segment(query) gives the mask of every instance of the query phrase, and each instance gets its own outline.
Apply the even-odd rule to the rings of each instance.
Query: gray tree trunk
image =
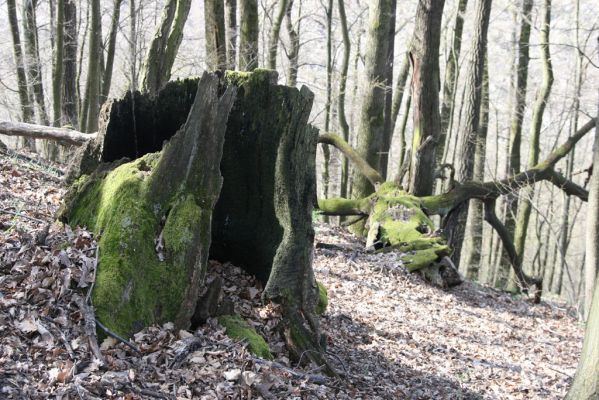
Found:
[[[77,30],[77,10],[75,0],[65,0],[64,3],[64,53],[63,57],[64,65],[64,72],[62,102],[62,113],[64,122],[72,127],[76,129],[82,129],[79,125],[78,110],[79,101],[77,87],[77,49],[78,45]]]
[[[223,0],[204,0],[205,31],[206,49],[206,62],[208,70],[213,71],[226,69],[227,63],[227,49],[225,21],[225,12]]]
[[[251,71],[258,67],[258,46],[259,34],[258,13],[257,0],[240,0],[240,29],[239,52],[239,70]]]
[[[232,70],[236,70],[237,47],[237,0],[225,0],[225,7],[226,11],[225,16],[226,27],[227,59],[227,69]]]
[[[409,189],[411,194],[418,196],[426,196],[432,193],[434,181],[434,167],[436,146],[440,133],[439,94],[439,51],[441,23],[444,5],[444,0],[423,0],[418,3],[416,19],[410,54],[412,65],[412,99],[414,126],[411,155],[412,153],[410,182]]]

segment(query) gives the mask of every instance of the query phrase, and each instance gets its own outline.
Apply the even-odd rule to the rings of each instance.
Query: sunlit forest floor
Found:
[[[447,291],[428,286],[417,276],[406,273],[394,253],[376,255],[363,252],[363,243],[345,230],[325,224],[317,224],[314,267],[317,278],[328,289],[329,305],[322,319],[322,330],[327,336],[327,353],[344,377],[340,380],[325,377],[319,369],[309,365],[299,366],[286,352],[280,332],[280,311],[275,307],[260,304],[261,284],[233,265],[210,262],[208,278],[222,276],[224,295],[234,303],[235,311],[269,341],[274,361],[259,360],[247,351],[245,342],[230,340],[216,320],[210,320],[196,332],[178,331],[170,323],[145,329],[125,343],[109,337],[100,341],[101,361],[94,357],[85,330],[85,314],[79,306],[93,287],[98,249],[93,235],[83,229],[61,225],[53,217],[64,195],[59,164],[50,168],[14,157],[0,154],[0,398],[125,399],[169,398],[186,399],[245,398],[370,399],[562,399],[575,371],[584,332],[566,305],[543,301],[540,305],[468,282]]]

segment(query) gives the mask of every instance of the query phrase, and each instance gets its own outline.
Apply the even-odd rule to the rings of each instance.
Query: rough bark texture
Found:
[[[62,113],[64,122],[75,129],[80,129],[78,114],[78,94],[76,85],[77,83],[77,49],[78,45],[77,34],[77,12],[75,0],[65,0],[64,5],[64,54],[63,58],[64,64],[64,72],[62,102]]]
[[[205,28],[206,60],[207,68],[212,71],[217,70],[224,70],[227,65],[227,50],[225,22],[225,12],[223,0],[204,0],[204,6]]]
[[[243,71],[252,71],[258,67],[258,41],[259,35],[258,12],[257,0],[240,0],[240,30],[239,53],[239,69]]]
[[[321,352],[317,318],[318,289],[312,273],[311,260],[313,233],[311,224],[313,203],[315,198],[315,155],[317,131],[307,124],[314,96],[307,88],[297,89],[276,85],[276,71],[257,70],[252,73],[225,73],[223,87],[238,87],[237,98],[228,116],[220,169],[225,180],[212,216],[210,257],[236,263],[266,282],[265,299],[282,303],[288,317],[287,334],[288,345],[299,355],[306,350]],[[214,159],[214,144],[202,143],[201,136],[196,144],[185,142],[180,147],[176,134],[161,153],[150,153],[161,148],[163,136],[171,135],[178,123],[171,115],[185,115],[191,104],[205,104],[202,91],[194,96],[195,80],[170,83],[157,97],[135,94],[138,123],[145,120],[147,125],[136,134],[131,132],[131,95],[106,105],[98,137],[84,148],[88,157],[79,162],[79,174],[95,170],[91,178],[77,180],[73,187],[78,195],[69,197],[67,208],[71,210],[71,221],[86,222],[79,215],[89,216],[95,227],[116,221],[113,228],[137,240],[142,233],[152,244],[139,254],[150,269],[159,262],[153,239],[163,240],[165,262],[169,264],[172,255],[193,247],[180,241],[191,236],[179,227],[187,221],[208,233],[205,223],[198,224],[193,210],[187,207],[189,196],[207,194],[205,181],[191,194],[186,190],[192,186],[178,180],[190,181],[202,176],[186,168],[194,153],[214,169],[220,163]],[[139,329],[143,324],[172,316],[178,307],[193,311],[191,286],[184,286],[196,277],[188,274],[175,275],[162,277],[164,288],[173,294],[166,300],[160,294],[151,299],[144,299],[139,309],[127,309],[122,319],[126,331]],[[106,176],[103,167],[124,156],[142,157],[109,171],[101,186],[93,186],[94,176]],[[155,211],[150,224],[142,229],[141,224],[151,217],[142,210],[130,219],[118,219],[120,209],[130,206]],[[127,279],[119,279],[122,285],[111,298],[105,293],[108,303],[121,300],[120,294],[127,292],[132,297]],[[98,212],[97,208],[84,213],[80,209],[98,207],[93,199],[109,199],[113,209]],[[173,208],[167,215],[162,211],[179,198],[178,192],[184,194],[180,213]],[[100,242],[101,254],[108,258],[119,253]],[[184,326],[188,315],[179,310],[176,321]],[[156,277],[150,272],[135,278],[147,282]],[[311,354],[310,358],[322,365],[327,363],[319,354]],[[216,121],[206,121],[207,126],[218,126],[222,112]],[[102,241],[111,239],[105,228]],[[154,312],[158,303],[164,303],[159,313]],[[145,283],[139,285],[142,291],[150,287]],[[129,143],[138,141],[137,151]],[[167,153],[174,155],[164,162]],[[108,162],[97,167],[101,160]]]
[[[13,44],[13,52],[17,75],[19,97],[21,108],[21,115],[22,121],[28,123],[32,122],[34,116],[33,107],[30,101],[30,97],[28,92],[27,78],[20,38],[15,0],[7,0],[8,14],[9,23],[11,31],[11,35]],[[30,142],[26,145],[30,146],[34,143]]]
[[[362,106],[360,114],[360,120],[357,135],[357,152],[366,162],[373,166],[379,166],[380,150],[382,146],[384,126],[385,88],[387,58],[389,53],[388,46],[389,27],[391,18],[391,0],[377,0],[370,3],[369,18],[368,41],[365,65],[365,74],[363,78],[362,97]],[[355,172],[352,177],[353,182],[352,197],[361,198],[369,195],[375,190],[372,185],[360,172]]]
[[[445,153],[445,149],[448,145],[449,139],[448,131],[451,129],[450,124],[455,103],[456,83],[459,67],[459,60],[461,51],[462,37],[464,22],[464,15],[468,4],[468,0],[459,0],[453,33],[453,41],[449,56],[446,65],[444,82],[443,83],[443,94],[441,108],[441,127],[436,156],[436,166],[443,164],[443,160]]]
[[[599,164],[599,127],[596,127],[593,154],[594,172],[591,178],[586,231],[585,240],[586,251],[585,264],[585,277],[587,288],[592,294],[592,300],[587,297],[585,299],[586,311],[588,315],[585,337],[578,367],[573,383],[566,397],[569,400],[587,400],[599,398],[599,285],[596,281],[592,290],[591,277],[596,278],[596,274],[599,269],[599,174],[596,169]]]
[[[99,244],[101,249],[96,283],[93,294],[97,317],[112,330],[123,335],[128,335],[149,324],[171,320],[179,327],[188,328],[195,307],[206,267],[211,238],[211,226],[212,210],[218,197],[222,182],[219,168],[227,118],[235,97],[235,88],[230,88],[219,96],[219,81],[216,76],[205,74],[199,83],[194,102],[186,122],[160,153],[150,153],[130,163],[123,164],[113,169],[100,168],[87,178],[80,178],[71,190],[70,207],[64,216],[70,223],[84,225],[102,234]]]
[[[534,166],[538,162],[540,150],[539,146],[543,117],[546,105],[550,95],[554,79],[549,44],[549,40],[551,16],[551,0],[545,0],[544,4],[540,43],[541,47],[543,67],[543,82],[534,106],[530,138],[528,167]],[[521,198],[522,200],[518,209],[518,214],[515,232],[515,242],[516,250],[520,258],[523,258],[529,221],[532,207],[530,202],[534,195],[533,186],[523,190]]]
[[[98,127],[98,119],[100,108],[101,74],[101,30],[101,13],[99,0],[92,0],[90,5],[91,9],[91,26],[89,32],[89,54],[88,75],[87,79],[84,106],[84,113],[86,117],[82,123],[84,132],[95,132]]]
[[[163,11],[161,22],[152,41],[145,60],[143,68],[142,91],[147,92],[153,95],[157,94],[169,81],[173,64],[183,37],[183,29],[189,14],[191,6],[191,0],[168,0],[165,4]]]
[[[386,69],[384,87],[385,91],[384,120],[379,160],[378,169],[385,179],[387,177],[390,152],[394,121],[392,121],[393,115],[392,111],[393,99],[393,80],[394,54],[396,27],[396,16],[397,0],[391,0],[389,14],[388,38],[386,64]]]
[[[412,155],[410,185],[410,193],[417,196],[423,196],[432,194],[434,179],[434,168],[436,145],[440,132],[439,97],[439,49],[441,22],[445,0],[421,0],[418,5],[415,25],[410,54],[413,72],[412,77],[412,97],[414,128],[412,146]]]
[[[65,0],[58,0],[56,7],[56,45],[54,51],[53,79],[52,83],[53,101],[53,126],[62,126],[62,90],[64,74],[64,18]]]
[[[487,43],[487,34],[492,2],[491,0],[481,0],[476,3],[476,22],[472,45],[470,67],[467,78],[467,92],[465,116],[465,121],[461,135],[460,163],[457,172],[457,178],[459,182],[470,181],[473,177],[476,146],[480,130],[480,123],[484,66]],[[452,259],[455,264],[459,265],[467,218],[469,202],[464,202],[461,206],[455,209],[446,219],[444,228],[453,251]]]
[[[236,54],[237,36],[237,0],[225,0],[225,6],[226,12],[225,16],[226,26],[227,58],[227,69],[232,70],[236,70],[236,60],[237,52]]]
[[[278,5],[277,12],[274,18],[269,37],[268,49],[267,68],[272,70],[276,70],[277,63],[277,59],[278,45],[281,26],[284,18],[287,7],[288,0],[278,0]]]

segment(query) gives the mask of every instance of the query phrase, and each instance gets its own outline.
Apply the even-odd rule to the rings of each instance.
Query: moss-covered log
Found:
[[[186,329],[194,312],[206,266],[211,238],[211,223],[212,211],[220,191],[222,180],[218,166],[221,159],[227,118],[235,97],[235,88],[219,89],[219,79],[215,75],[205,74],[197,87],[196,99],[184,125],[160,153],[150,153],[129,163],[105,165],[91,175],[79,178],[72,190],[63,217],[73,224],[85,225],[101,234],[99,266],[93,296],[97,317],[112,330],[123,335],[128,335],[151,323],[172,320],[180,327]]]

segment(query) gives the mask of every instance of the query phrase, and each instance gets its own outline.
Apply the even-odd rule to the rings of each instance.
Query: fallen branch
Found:
[[[332,145],[344,154],[353,164],[369,181],[374,186],[375,186],[384,182],[382,175],[368,164],[342,137],[333,133],[326,133],[319,135],[318,142],[325,144]]]
[[[48,126],[18,122],[0,121],[0,134],[11,136],[17,136],[49,140],[55,141],[65,145],[69,145],[80,146],[95,138],[97,134],[93,133],[88,134],[73,130],[64,128],[48,127]]]
[[[95,323],[109,336],[110,336],[126,345],[126,346],[130,348],[138,354],[140,355],[142,354],[139,348],[134,345],[127,340],[123,338],[109,329],[104,325],[97,319],[95,319]]]

